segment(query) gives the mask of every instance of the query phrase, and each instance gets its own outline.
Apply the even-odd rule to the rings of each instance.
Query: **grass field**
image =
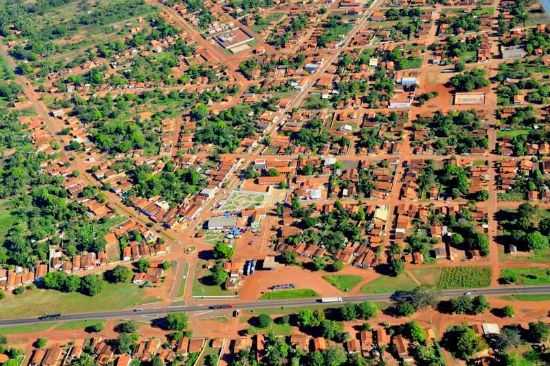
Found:
[[[12,335],[25,333],[36,332],[42,332],[52,328],[52,327],[58,323],[38,323],[40,324],[21,325],[9,327],[0,328],[0,335]]]
[[[77,320],[79,321],[74,321],[62,322],[58,325],[57,325],[52,329],[59,330],[83,330],[87,327],[93,325],[100,325],[104,326],[106,322],[102,320]]]
[[[409,270],[409,272],[422,286],[436,287],[441,276],[442,268],[423,268],[419,267],[421,268],[417,268]]]
[[[272,321],[271,325],[266,328],[261,329],[253,326],[250,326],[247,330],[248,335],[260,334],[273,334],[277,336],[287,336],[291,335],[292,331],[292,326],[288,324],[278,324]]]
[[[550,301],[550,294],[538,294],[533,295],[527,294],[519,294],[517,295],[513,295],[505,296],[501,297],[502,299],[512,301]]]
[[[508,269],[503,269],[501,272],[501,276],[516,276],[517,279],[516,284],[527,285],[543,285],[550,284],[550,269],[542,268],[512,268]]]
[[[214,245],[218,242],[224,240],[225,235],[223,232],[212,230],[205,230],[204,233],[204,240],[208,243]]]
[[[289,290],[280,290],[264,293],[259,299],[266,300],[280,300],[285,299],[306,298],[317,297],[319,296],[314,290],[310,289],[293,289]]]
[[[327,275],[322,277],[332,285],[342,291],[346,292],[350,291],[362,281],[362,277],[357,275]]]
[[[497,131],[497,138],[511,138],[516,137],[522,135],[526,135],[528,134],[530,130],[528,129],[512,129],[510,130],[501,130]]]
[[[92,297],[76,293],[63,293],[52,290],[41,290],[37,289],[29,290],[20,295],[7,297],[1,301],[0,314],[0,319],[33,316],[38,316],[54,312],[58,312],[63,314],[81,312],[103,311],[129,308],[138,305],[157,301],[158,299],[144,296],[144,290],[132,284],[110,284],[106,283],[102,292],[99,295]]]
[[[454,267],[452,268],[444,268],[438,281],[437,287],[440,289],[465,288],[477,288],[489,286],[491,281],[491,271],[490,267]]]
[[[361,288],[361,292],[366,293],[388,293],[393,292],[399,290],[411,290],[418,286],[410,276],[406,272],[396,277],[382,276],[368,283]]]

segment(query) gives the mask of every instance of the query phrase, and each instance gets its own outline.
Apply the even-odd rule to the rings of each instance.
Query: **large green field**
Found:
[[[342,291],[346,292],[350,291],[362,281],[362,277],[357,275],[327,275],[322,277],[332,285]]]
[[[467,288],[477,288],[489,286],[491,281],[491,271],[490,267],[454,267],[452,268],[444,268],[441,273],[437,286],[440,289]]]
[[[413,280],[406,272],[400,275],[395,277],[386,276],[382,276],[368,283],[361,288],[362,293],[390,293],[399,290],[411,290],[418,286]]]
[[[101,293],[93,297],[88,296],[77,293],[62,293],[57,291],[36,289],[28,290],[23,294],[15,296],[9,296],[0,301],[0,319],[26,317],[38,316],[51,313],[75,313],[112,310],[128,308],[142,304],[154,302],[159,299],[145,296],[144,290],[132,284],[109,284],[107,283]]]
[[[491,272],[489,267],[467,267],[445,268],[425,268],[419,267],[408,271],[396,277],[386,276],[382,276],[364,285],[360,290],[364,293],[389,293],[401,290],[411,290],[418,286],[423,286],[440,289],[467,288],[485,287],[490,285]]]

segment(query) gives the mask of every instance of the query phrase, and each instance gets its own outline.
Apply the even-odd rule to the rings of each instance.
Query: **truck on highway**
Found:
[[[54,313],[52,314],[46,314],[38,317],[39,320],[53,320],[58,319],[62,316],[61,315],[60,313]]]
[[[343,299],[340,297],[323,297],[325,298],[321,298],[320,301],[322,303],[330,303],[343,302]]]

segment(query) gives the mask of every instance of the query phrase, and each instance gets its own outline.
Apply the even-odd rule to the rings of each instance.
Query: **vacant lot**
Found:
[[[542,268],[515,268],[513,269],[503,269],[501,275],[502,277],[507,276],[513,277],[517,280],[514,283],[524,285],[543,285],[550,284],[550,269]]]
[[[346,292],[350,291],[362,281],[362,277],[357,275],[327,275],[322,277],[332,285],[342,291]]]
[[[260,299],[267,300],[280,300],[285,299],[306,298],[317,297],[319,296],[314,290],[310,289],[292,289],[290,290],[280,290],[269,292],[263,294]]]
[[[54,312],[58,312],[63,314],[70,313],[99,311],[103,311],[129,308],[138,305],[157,301],[158,299],[145,296],[145,290],[138,287],[132,284],[105,284],[103,291],[98,295],[92,297],[76,293],[63,293],[52,290],[42,290],[38,289],[28,290],[23,294],[16,296],[10,296],[1,301],[0,312],[0,319],[33,316],[38,316]]]
[[[441,273],[437,286],[437,287],[441,289],[464,288],[476,288],[489,286],[491,281],[491,269],[488,267],[457,267],[453,268],[444,268]]]

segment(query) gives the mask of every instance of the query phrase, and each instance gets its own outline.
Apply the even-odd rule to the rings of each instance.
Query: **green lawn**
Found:
[[[489,286],[491,281],[491,271],[490,267],[454,267],[452,268],[444,268],[441,273],[437,286],[440,289],[465,288],[477,288]]]
[[[342,291],[347,292],[351,290],[356,286],[362,281],[362,277],[357,275],[327,275],[322,277],[332,285]]]
[[[23,294],[16,296],[9,296],[0,301],[0,319],[21,317],[38,316],[54,312],[58,312],[63,314],[72,313],[114,310],[128,308],[138,305],[158,301],[158,299],[144,296],[144,290],[132,284],[107,284],[99,295],[92,297],[76,293],[63,293],[52,290],[42,290],[38,289],[28,290]]]
[[[368,283],[361,288],[362,293],[389,293],[394,292],[398,290],[411,290],[418,286],[413,280],[406,272],[396,277],[382,276]]]
[[[270,292],[264,293],[259,299],[266,300],[280,300],[285,299],[306,298],[317,297],[319,296],[314,290],[310,289],[293,289],[289,290],[278,290]]]
[[[501,272],[501,276],[516,276],[517,279],[516,284],[525,285],[545,285],[550,284],[550,269],[542,268],[513,268],[508,269],[503,269]]]

